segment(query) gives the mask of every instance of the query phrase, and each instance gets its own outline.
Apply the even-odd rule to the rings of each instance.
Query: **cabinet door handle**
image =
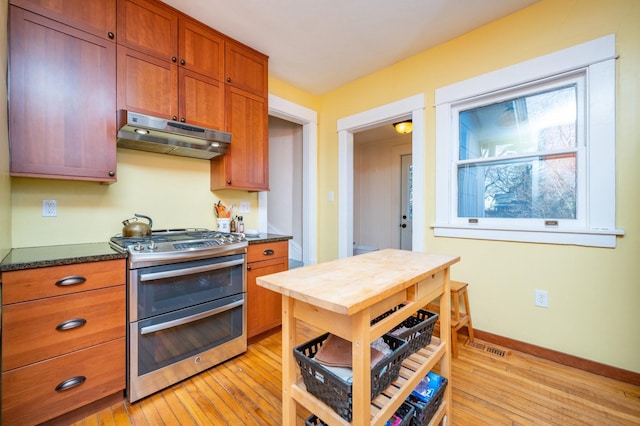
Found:
[[[63,381],[56,386],[55,391],[60,392],[71,389],[80,385],[86,381],[86,377],[84,376],[75,376]]]
[[[267,256],[270,255],[274,255],[274,253],[275,253],[273,249],[267,249],[263,251],[263,255]]]
[[[57,331],[64,331],[74,329],[82,326],[86,324],[87,323],[86,319],[80,318],[74,318],[76,319],[71,319],[63,322],[57,325],[56,328]]]
[[[227,185],[231,185],[231,180],[227,180],[226,184],[227,182]]]
[[[249,265],[247,265],[246,269],[249,270],[251,270],[253,268]]]
[[[232,80],[229,76],[226,80],[226,81],[230,83]]]
[[[69,276],[67,277],[61,278],[60,280],[56,281],[55,285],[59,287],[62,287],[74,285],[78,285],[83,283],[86,282],[86,278],[82,276]]]
[[[172,62],[177,62],[177,58],[175,57],[173,57],[171,58]]]
[[[108,37],[109,39],[113,39],[115,38],[115,34],[112,32],[108,32]]]
[[[115,176],[115,172],[112,170],[111,169],[108,173],[109,177],[113,177]]]
[[[187,64],[186,63],[186,62],[183,58],[181,61],[180,59],[180,64],[183,65]]]

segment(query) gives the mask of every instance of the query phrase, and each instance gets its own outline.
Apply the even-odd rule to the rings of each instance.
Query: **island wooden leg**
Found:
[[[354,315],[352,322],[353,330],[352,353],[353,381],[353,400],[352,411],[353,409],[352,422],[352,426],[362,426],[370,424],[371,379],[370,356],[370,314],[368,308]]]
[[[451,378],[451,338],[450,315],[440,315],[440,339],[446,346],[446,355],[442,357],[440,369],[440,374],[450,380]],[[440,312],[447,313],[451,313],[450,284],[450,269],[446,268],[444,272],[444,287],[442,296],[440,298]],[[450,383],[445,390],[445,394],[444,401],[447,401],[445,408],[446,421],[442,424],[452,424],[451,412],[452,414],[451,404],[452,400],[451,396],[452,386]]]
[[[291,387],[295,384],[296,378],[296,363],[292,353],[296,343],[295,335],[296,331],[296,320],[293,315],[293,306],[295,301],[287,296],[282,295],[282,309],[283,313],[282,320],[282,380],[283,384],[282,389],[282,407],[283,425],[288,426],[294,426],[296,423],[296,403],[291,394]]]

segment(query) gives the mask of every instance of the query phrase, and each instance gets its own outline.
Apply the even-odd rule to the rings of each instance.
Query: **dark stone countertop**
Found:
[[[62,245],[18,248],[13,248],[2,261],[0,264],[0,272],[47,267],[115,259],[126,258],[128,254],[118,252],[111,248],[108,242],[101,242],[99,243],[71,244]],[[258,237],[246,237],[248,244],[258,244],[290,240],[292,236],[273,234],[263,234]]]
[[[56,266],[106,260],[126,258],[128,254],[118,252],[111,248],[108,242],[102,242],[98,243],[72,244],[50,246],[31,247],[21,248],[13,248],[2,261],[0,264],[0,272]]]
[[[275,234],[261,233],[259,237],[251,237],[244,235],[250,245],[253,244],[257,244],[274,242],[283,241],[287,241],[293,238],[292,236]]]

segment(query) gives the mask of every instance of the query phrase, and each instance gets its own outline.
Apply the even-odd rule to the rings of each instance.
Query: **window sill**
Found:
[[[541,229],[514,229],[495,227],[466,226],[466,225],[433,224],[434,236],[441,237],[521,242],[585,246],[592,247],[615,248],[617,237],[624,235],[624,231],[616,229],[551,229],[547,228]]]

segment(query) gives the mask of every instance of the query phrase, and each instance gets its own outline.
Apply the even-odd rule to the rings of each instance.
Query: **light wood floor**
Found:
[[[585,372],[517,352],[506,351],[504,357],[492,349],[503,349],[489,344],[485,349],[463,345],[462,335],[459,346],[459,357],[452,362],[453,403],[452,421],[448,424],[464,426],[474,425],[640,425],[640,387]],[[73,425],[103,425],[281,425],[281,336],[279,332],[251,346],[246,353],[218,366],[133,404],[125,402],[90,416]],[[302,425],[309,413],[299,408],[297,425]]]

